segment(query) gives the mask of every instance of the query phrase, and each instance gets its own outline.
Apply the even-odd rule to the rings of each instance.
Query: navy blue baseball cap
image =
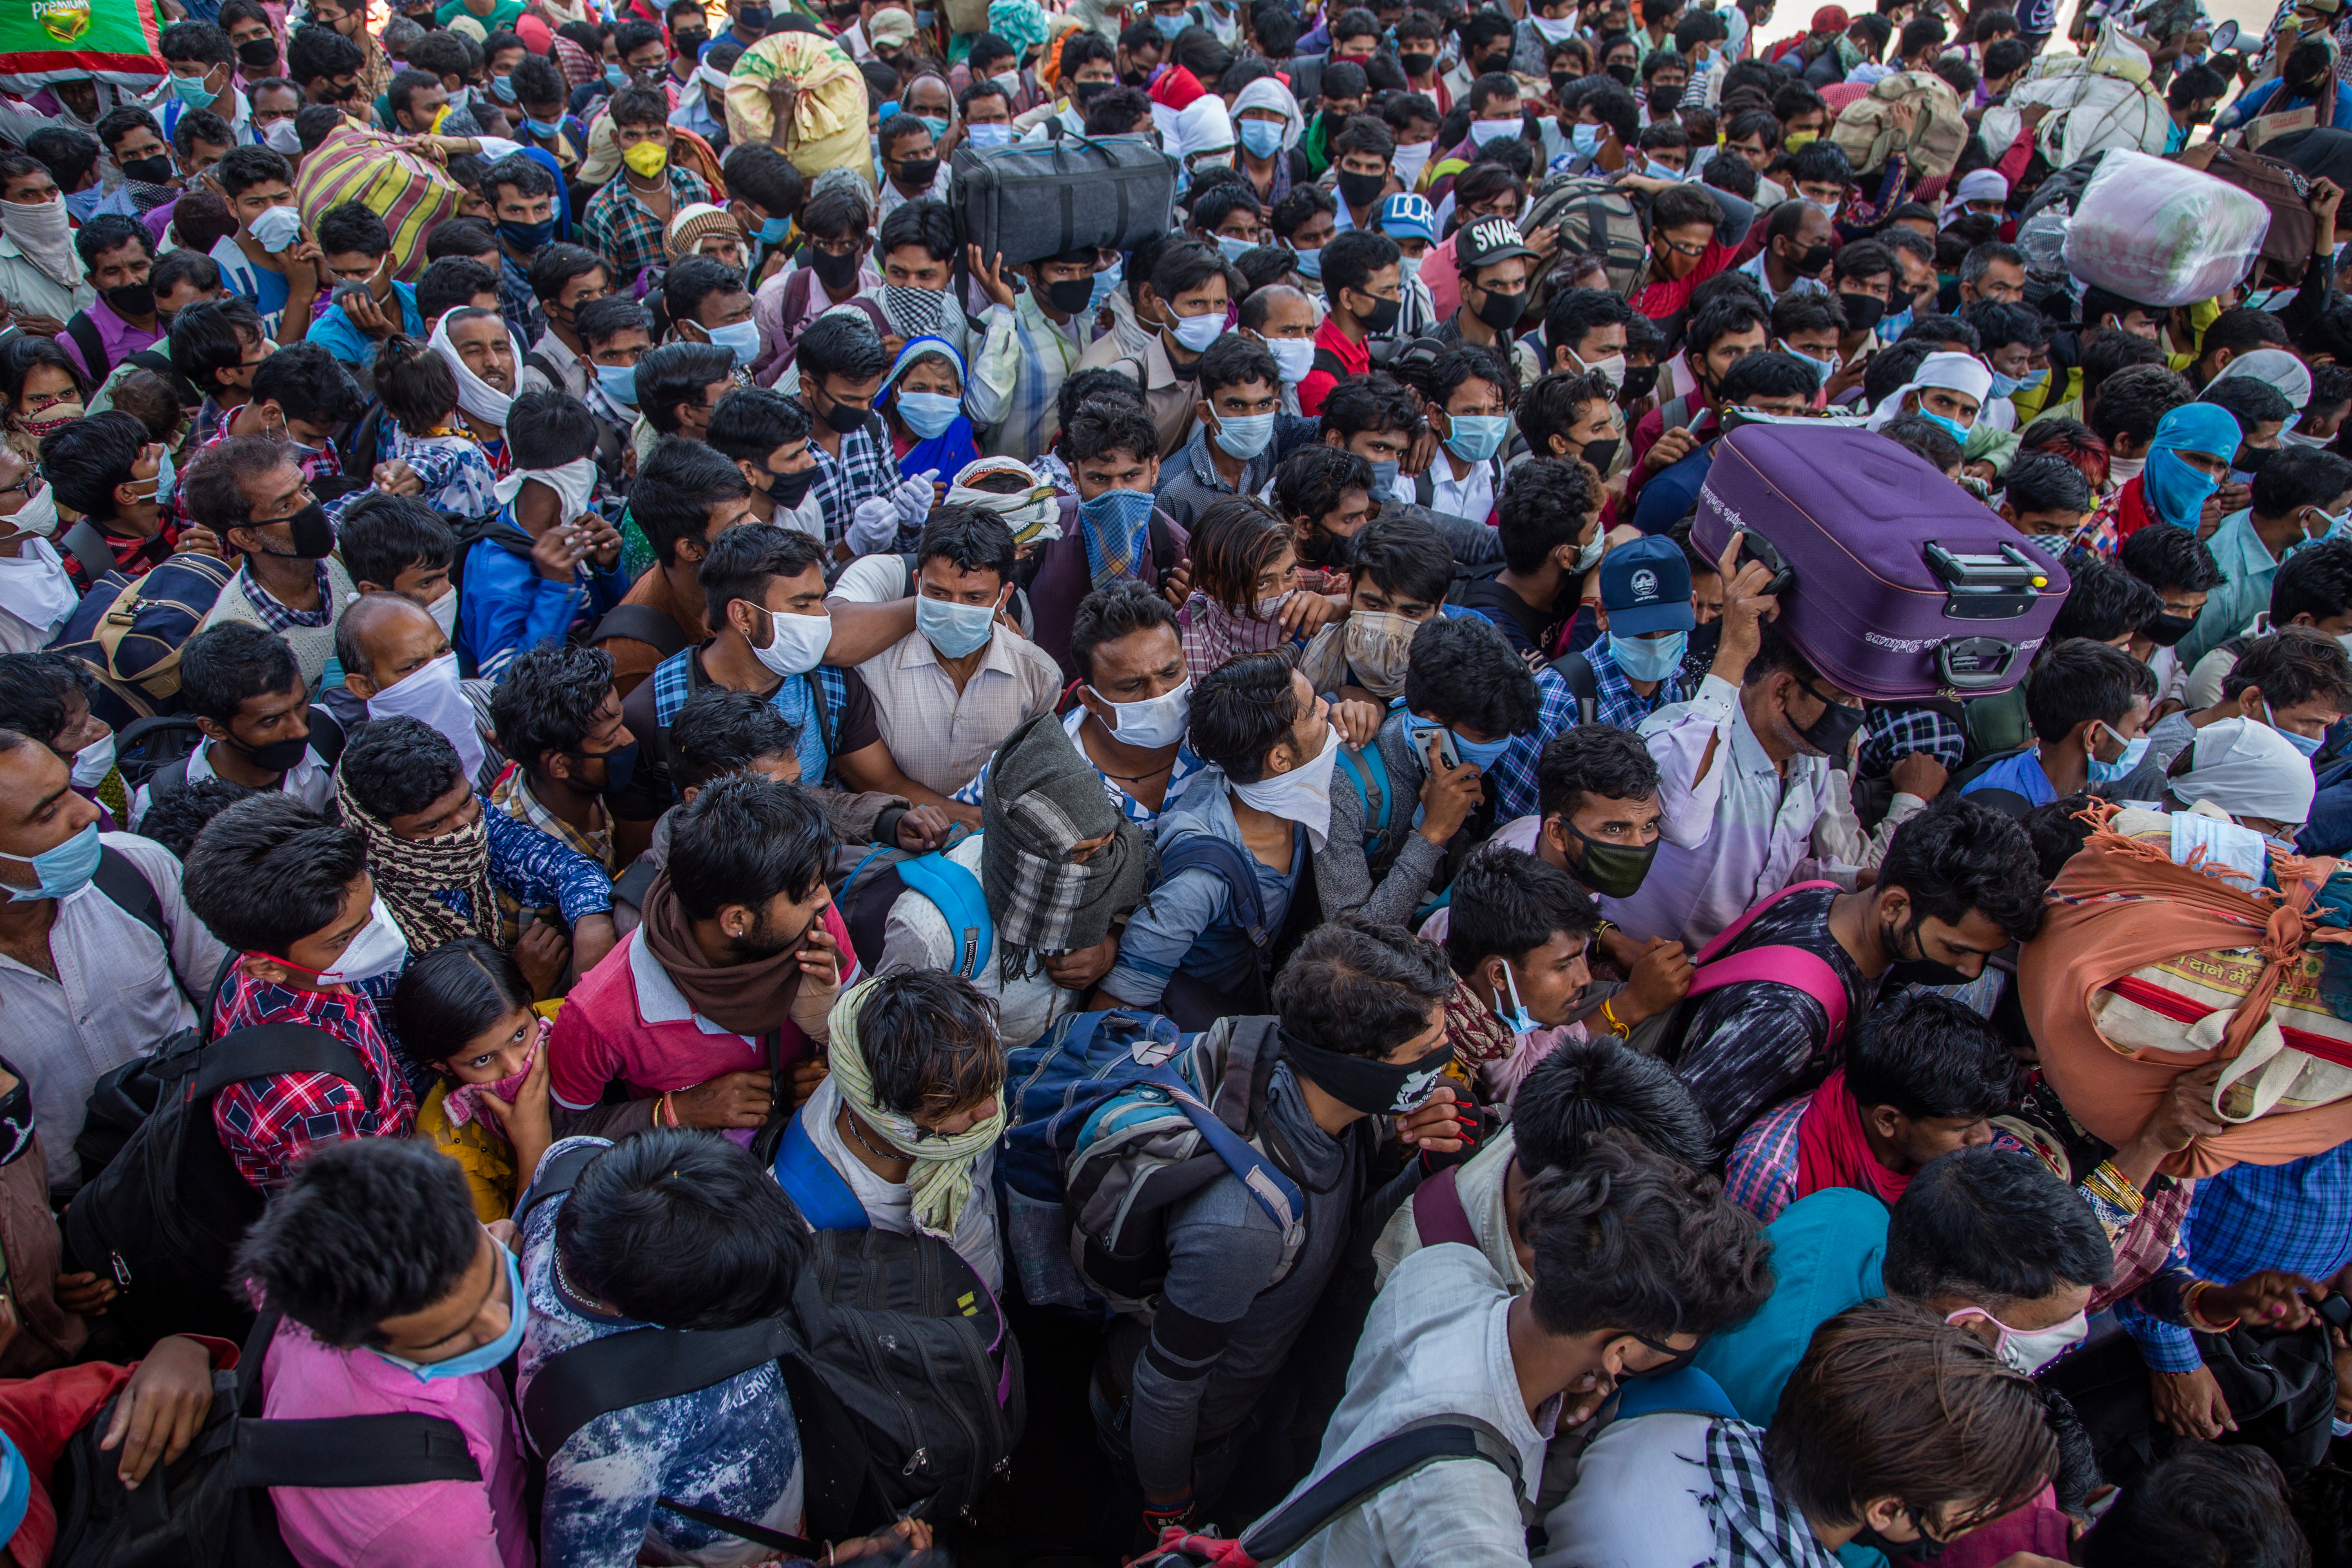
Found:
[[[1663,631],[1690,631],[1696,626],[1689,566],[1681,546],[1664,536],[1648,536],[1620,546],[1605,554],[1600,568],[1601,600],[1609,616],[1610,632],[1624,637]]]

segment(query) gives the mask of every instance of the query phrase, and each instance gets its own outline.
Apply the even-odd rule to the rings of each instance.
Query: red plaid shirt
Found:
[[[359,992],[339,994],[260,983],[240,973],[233,976],[215,1033],[271,1022],[307,1025],[332,1034],[358,1051],[375,1079],[377,1110],[370,1111],[361,1092],[339,1077],[311,1072],[282,1074],[233,1084],[215,1097],[213,1115],[222,1144],[245,1179],[267,1193],[281,1183],[297,1157],[311,1143],[365,1136],[405,1137],[414,1133],[415,1100],[380,1029],[373,1000]]]

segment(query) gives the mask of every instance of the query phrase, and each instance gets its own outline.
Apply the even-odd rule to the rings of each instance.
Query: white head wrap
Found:
[[[1963,393],[1983,402],[1991,394],[1991,373],[1988,367],[1972,354],[1941,351],[1927,356],[1914,373],[1912,380],[1878,404],[1866,426],[1875,432],[1900,416],[1906,394],[1930,387]]]
[[[2216,383],[2237,376],[2256,379],[2278,390],[2298,414],[2306,405],[2312,392],[2313,379],[2306,365],[2292,353],[2277,348],[2265,348],[2237,355],[2212,379]]]
[[[2205,800],[2238,819],[2252,816],[2298,826],[2307,821],[2317,785],[2310,762],[2276,730],[2255,720],[2242,718],[2220,721],[2196,731],[2189,771],[2172,781],[2169,790],[2183,804]]]
[[[513,395],[500,392],[467,368],[448,335],[449,312],[443,315],[436,323],[428,342],[451,367],[458,385],[458,405],[467,415],[503,429],[509,415]],[[499,318],[501,330],[507,331],[518,370],[523,358],[520,346],[514,346],[511,330]]]
[[[2009,194],[2009,181],[1994,168],[1980,168],[1962,176],[1953,192],[1938,226],[1947,227],[1967,214],[1967,204],[1978,201],[2005,201]]]
[[[1283,148],[1286,151],[1296,147],[1303,132],[1303,117],[1296,98],[1282,82],[1272,77],[1262,77],[1247,84],[1236,99],[1233,107],[1233,117],[1237,121],[1243,110],[1255,110],[1277,111],[1284,117]]]
[[[1204,93],[1177,115],[1177,153],[1180,158],[1200,153],[1233,150],[1236,140],[1230,115],[1222,99],[1213,93]]]

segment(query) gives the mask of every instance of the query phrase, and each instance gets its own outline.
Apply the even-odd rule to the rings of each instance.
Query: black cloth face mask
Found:
[[[1297,1071],[1349,1108],[1367,1115],[1407,1113],[1427,1101],[1437,1086],[1439,1075],[1454,1055],[1449,1039],[1414,1061],[1396,1066],[1370,1058],[1345,1055],[1316,1047],[1286,1030],[1282,1031],[1283,1053]]]

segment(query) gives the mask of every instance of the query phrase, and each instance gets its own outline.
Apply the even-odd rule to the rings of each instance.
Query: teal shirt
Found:
[[[1740,1327],[1712,1336],[1694,1363],[1715,1379],[1745,1419],[1761,1427],[1770,1425],[1783,1387],[1822,1323],[1852,1305],[1884,1295],[1881,1272],[1889,1219],[1887,1205],[1855,1188],[1823,1189],[1791,1205],[1765,1232],[1773,1243],[1774,1290],[1761,1310]]]
[[[2194,626],[2176,647],[2182,668],[2193,669],[2196,663],[2221,644],[2246,630],[2257,614],[2268,609],[2273,585],[2279,565],[2253,528],[2250,510],[2233,513],[2223,521],[2207,544],[2225,580],[2210,593]]]

